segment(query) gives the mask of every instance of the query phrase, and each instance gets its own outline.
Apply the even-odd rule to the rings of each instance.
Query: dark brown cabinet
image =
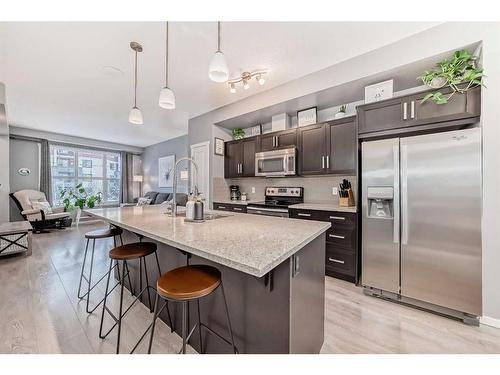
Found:
[[[262,135],[259,138],[259,149],[262,153],[262,151],[270,151],[283,148],[292,147],[297,145],[297,129],[291,129],[289,130],[285,130]]]
[[[224,170],[225,178],[246,177],[250,177],[255,175],[255,163],[256,141],[256,137],[234,141],[226,142],[225,147]]]
[[[468,91],[466,94],[455,94],[446,105],[438,105],[431,101],[421,102],[429,91],[413,95],[401,97],[363,105],[357,108],[358,126],[358,132],[362,138],[366,133],[382,132],[385,134],[389,134],[402,131],[414,131],[414,126],[429,125],[433,124],[433,127],[450,126],[475,122],[480,115],[480,108],[481,90],[479,87]],[[446,94],[450,93],[450,89],[444,89],[440,91]]]
[[[298,129],[299,149],[299,174],[304,175],[343,174],[355,174],[357,162],[357,143],[355,117],[350,117],[321,124],[312,125]]]
[[[227,211],[234,212],[245,213],[247,212],[246,207],[246,205],[232,204],[228,203],[224,203],[214,202],[213,205],[213,209],[216,210]]]
[[[292,208],[289,213],[290,218],[331,222],[331,227],[326,233],[325,271],[327,275],[352,282],[357,283],[359,279],[358,247],[357,242],[358,235],[357,226],[357,214],[348,212],[294,209]]]

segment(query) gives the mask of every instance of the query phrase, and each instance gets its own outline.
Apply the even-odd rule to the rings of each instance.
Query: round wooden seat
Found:
[[[166,298],[174,300],[189,300],[203,297],[214,291],[221,283],[221,273],[217,268],[206,265],[191,265],[174,269],[166,273],[160,277],[157,282],[157,290],[158,294]]]
[[[90,239],[100,239],[112,237],[121,235],[124,231],[120,228],[116,227],[109,227],[111,228],[106,228],[98,229],[85,233],[85,238]]]
[[[144,257],[153,253],[157,250],[157,244],[150,242],[137,242],[135,243],[131,243],[116,247],[109,251],[109,256],[111,259],[120,260],[129,260],[136,259]]]

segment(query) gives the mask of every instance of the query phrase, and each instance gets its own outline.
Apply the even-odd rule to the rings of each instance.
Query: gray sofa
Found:
[[[163,193],[152,191],[151,191],[144,194],[143,197],[150,199],[151,199],[151,205],[155,205],[160,204],[173,198],[173,193]],[[176,197],[177,204],[181,206],[185,206],[187,202],[187,194],[183,193],[178,193],[177,192]],[[133,203],[137,203],[138,198],[135,198]]]

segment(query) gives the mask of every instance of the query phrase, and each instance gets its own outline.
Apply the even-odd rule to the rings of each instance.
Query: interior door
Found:
[[[481,315],[481,157],[480,128],[469,129],[401,139],[401,204],[402,208],[401,247],[402,260],[401,265],[401,294],[424,301],[475,315]]]
[[[399,138],[381,140],[362,143],[362,250],[362,282],[364,286],[372,287],[399,294],[400,284],[399,201]]]
[[[209,198],[210,194],[209,177],[209,153],[210,147],[209,142],[202,142],[204,143],[196,144],[191,146],[191,158],[194,160],[198,167],[198,173],[195,173],[194,168],[191,168],[191,173],[192,189],[195,182],[200,193],[202,193],[205,199],[205,203],[206,207],[210,206]]]

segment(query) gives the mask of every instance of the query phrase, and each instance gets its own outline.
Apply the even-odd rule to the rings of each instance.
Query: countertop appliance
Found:
[[[289,216],[288,211],[288,206],[295,204],[303,203],[304,190],[303,187],[266,187],[265,192],[265,200],[261,202],[248,203],[247,208],[247,214],[254,214],[270,216],[287,217]]]
[[[239,185],[230,185],[230,200],[239,200],[241,196],[240,189],[239,190]]]
[[[296,168],[297,160],[296,156],[297,152],[296,148],[288,148],[284,149],[255,153],[255,176],[272,177],[280,177],[296,175]]]
[[[481,131],[479,127],[461,130],[403,138],[396,138],[363,142],[361,147],[362,173],[362,282],[366,294],[397,300],[461,319],[467,324],[478,324],[478,316],[482,314],[481,269]]]

